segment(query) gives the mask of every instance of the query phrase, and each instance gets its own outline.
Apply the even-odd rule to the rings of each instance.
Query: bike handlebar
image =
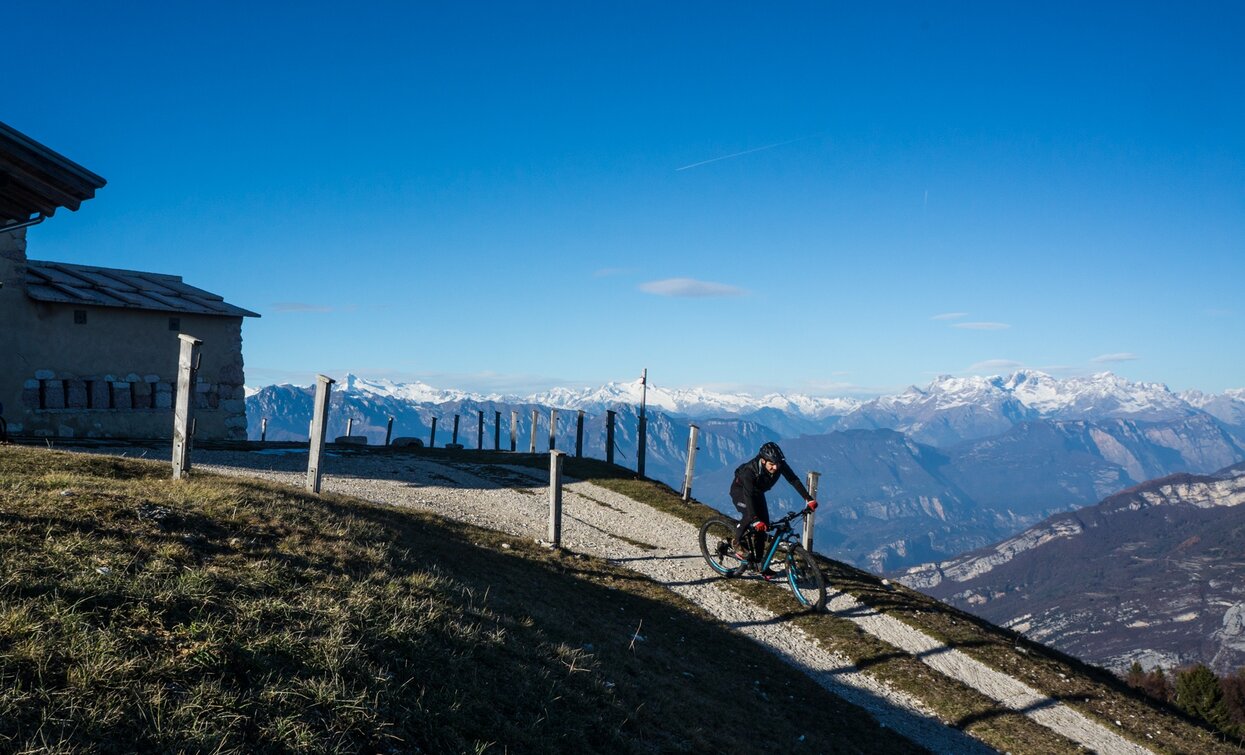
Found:
[[[792,512],[770,524],[771,528],[779,527],[787,524],[798,517],[806,517],[810,511],[806,506],[805,508],[798,510]]]

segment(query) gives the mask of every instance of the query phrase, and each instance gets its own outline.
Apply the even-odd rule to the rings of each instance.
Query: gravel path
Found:
[[[696,527],[592,483],[567,481],[563,489],[562,545],[568,549],[609,559],[646,575],[691,600],[739,632],[745,634],[800,669],[831,692],[869,711],[878,721],[938,753],[993,753],[992,748],[940,722],[920,701],[859,671],[849,659],[822,648],[816,640],[728,589],[710,573],[699,553]],[[328,456],[322,489],[386,504],[410,507],[537,541],[546,537],[548,522],[548,474],[521,467],[437,463],[413,457]],[[828,609],[887,642],[918,657],[937,671],[960,681],[1095,752],[1132,755],[1149,752],[1072,709],[894,619],[869,609],[847,594],[832,592]],[[307,453],[195,451],[195,469],[261,478],[299,487],[305,483]]]

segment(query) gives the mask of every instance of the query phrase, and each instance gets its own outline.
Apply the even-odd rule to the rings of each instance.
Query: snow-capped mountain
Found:
[[[647,406],[673,414],[688,416],[732,416],[749,414],[760,410],[771,409],[816,419],[847,414],[861,405],[858,400],[847,398],[827,398],[773,393],[758,397],[747,394],[714,392],[702,388],[684,389],[667,389],[649,382],[646,393],[642,380],[629,382],[611,382],[599,388],[580,390],[561,388],[527,397],[528,402],[573,409],[598,410],[621,404],[639,405],[643,396]]]
[[[865,401],[844,397],[823,397],[777,393],[756,396],[744,393],[720,393],[702,388],[669,389],[649,381],[610,382],[596,388],[557,388],[527,396],[476,393],[435,387],[419,381],[400,383],[348,374],[334,386],[334,391],[429,404],[463,401],[529,404],[575,410],[600,411],[622,405],[639,406],[643,397],[649,408],[684,417],[728,417],[779,412],[804,419],[835,420],[826,429],[896,429],[933,445],[992,435],[1020,422],[1040,419],[1077,420],[1130,419],[1159,422],[1206,412],[1232,425],[1245,424],[1245,387],[1211,395],[1192,390],[1178,395],[1162,384],[1129,381],[1106,371],[1089,377],[1056,378],[1040,371],[1022,370],[1007,376],[971,377],[939,376],[924,388],[912,386],[902,392]],[[248,397],[259,389],[247,388]]]
[[[1206,394],[1199,391],[1190,391],[1179,394],[1180,398],[1190,405],[1203,411],[1230,425],[1245,426],[1245,388],[1241,389],[1231,389],[1222,394]]]
[[[437,404],[449,402],[470,400],[479,402],[502,401],[509,399],[499,394],[478,394],[452,389],[440,389],[419,381],[407,383],[397,383],[384,379],[367,379],[348,373],[342,380],[333,386],[333,391],[351,393],[381,398],[391,398],[418,404],[422,403]]]
[[[1128,382],[1110,374],[1063,380],[1032,371],[1004,377],[940,378],[928,385],[863,403],[786,395],[753,396],[648,386],[647,475],[678,489],[685,470],[690,424],[698,425],[697,499],[729,512],[730,472],[767,440],[780,441],[798,472],[820,471],[828,514],[817,522],[823,551],[879,571],[952,556],[1013,534],[1053,513],[1086,506],[1130,485],[1172,473],[1205,473],[1245,460],[1245,421],[1245,391],[1176,396],[1161,385]],[[526,397],[487,395],[348,375],[333,387],[328,437],[350,433],[381,445],[389,434],[438,446],[454,443],[470,448],[544,449],[553,422],[557,449],[575,449],[580,426],[585,456],[606,457],[606,410],[616,411],[615,460],[628,468],[635,464],[641,381],[617,382],[587,390],[557,389]],[[250,438],[258,440],[263,427],[269,441],[306,441],[313,391],[307,387],[269,386],[246,397]]]
[[[647,390],[640,379],[629,382],[610,382],[596,388],[577,389],[560,387],[527,396],[475,393],[461,390],[436,388],[420,381],[396,383],[386,379],[370,379],[349,373],[333,386],[333,392],[394,399],[420,404],[437,404],[468,401],[480,403],[497,402],[538,405],[571,410],[602,411],[624,405],[639,407],[643,398],[648,408],[674,415],[705,417],[745,415],[764,410],[773,410],[813,419],[844,416],[862,405],[858,399],[814,397],[803,395],[773,393],[758,397],[742,393],[720,393],[701,388],[685,389],[668,389],[648,381]],[[255,395],[261,388],[247,387],[247,396]]]
[[[1001,387],[1044,418],[1057,419],[1098,419],[1109,418],[1160,420],[1172,419],[1193,414],[1195,409],[1162,384],[1127,381],[1109,372],[1104,372],[1088,377],[1074,377],[1058,380],[1044,373],[1033,371],[1020,371],[1009,377]]]
[[[938,377],[925,388],[913,386],[902,393],[866,402],[839,423],[838,429],[889,428],[899,430],[917,440],[937,446],[946,446],[967,440],[993,436],[1018,423],[1037,420],[1100,421],[1111,419],[1156,422],[1187,418],[1206,411],[1161,384],[1128,381],[1106,371],[1089,377],[1056,378],[1042,372],[1026,370],[1004,377]],[[1205,406],[1212,403],[1221,410],[1217,416],[1230,424],[1240,424],[1245,415],[1245,401],[1234,399],[1231,391],[1219,396],[1200,399]],[[1235,412],[1240,416],[1234,421],[1229,419]]]

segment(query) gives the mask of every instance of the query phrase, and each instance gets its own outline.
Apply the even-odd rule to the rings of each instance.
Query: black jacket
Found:
[[[751,501],[755,495],[762,495],[776,484],[780,475],[787,480],[806,502],[812,500],[808,490],[784,460],[773,474],[767,472],[762,462],[762,458],[758,455],[736,469],[730,492],[732,500]]]

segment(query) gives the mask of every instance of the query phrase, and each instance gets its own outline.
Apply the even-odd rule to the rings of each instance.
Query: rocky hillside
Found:
[[[959,557],[909,569],[899,578],[907,585],[1083,659],[1122,671],[1136,660],[1146,668],[1202,662],[1222,674],[1245,666],[1245,494],[1245,464],[1239,464],[1212,475],[1174,475],[1146,483],[1107,498],[1095,506],[1055,516],[1000,543]]]

